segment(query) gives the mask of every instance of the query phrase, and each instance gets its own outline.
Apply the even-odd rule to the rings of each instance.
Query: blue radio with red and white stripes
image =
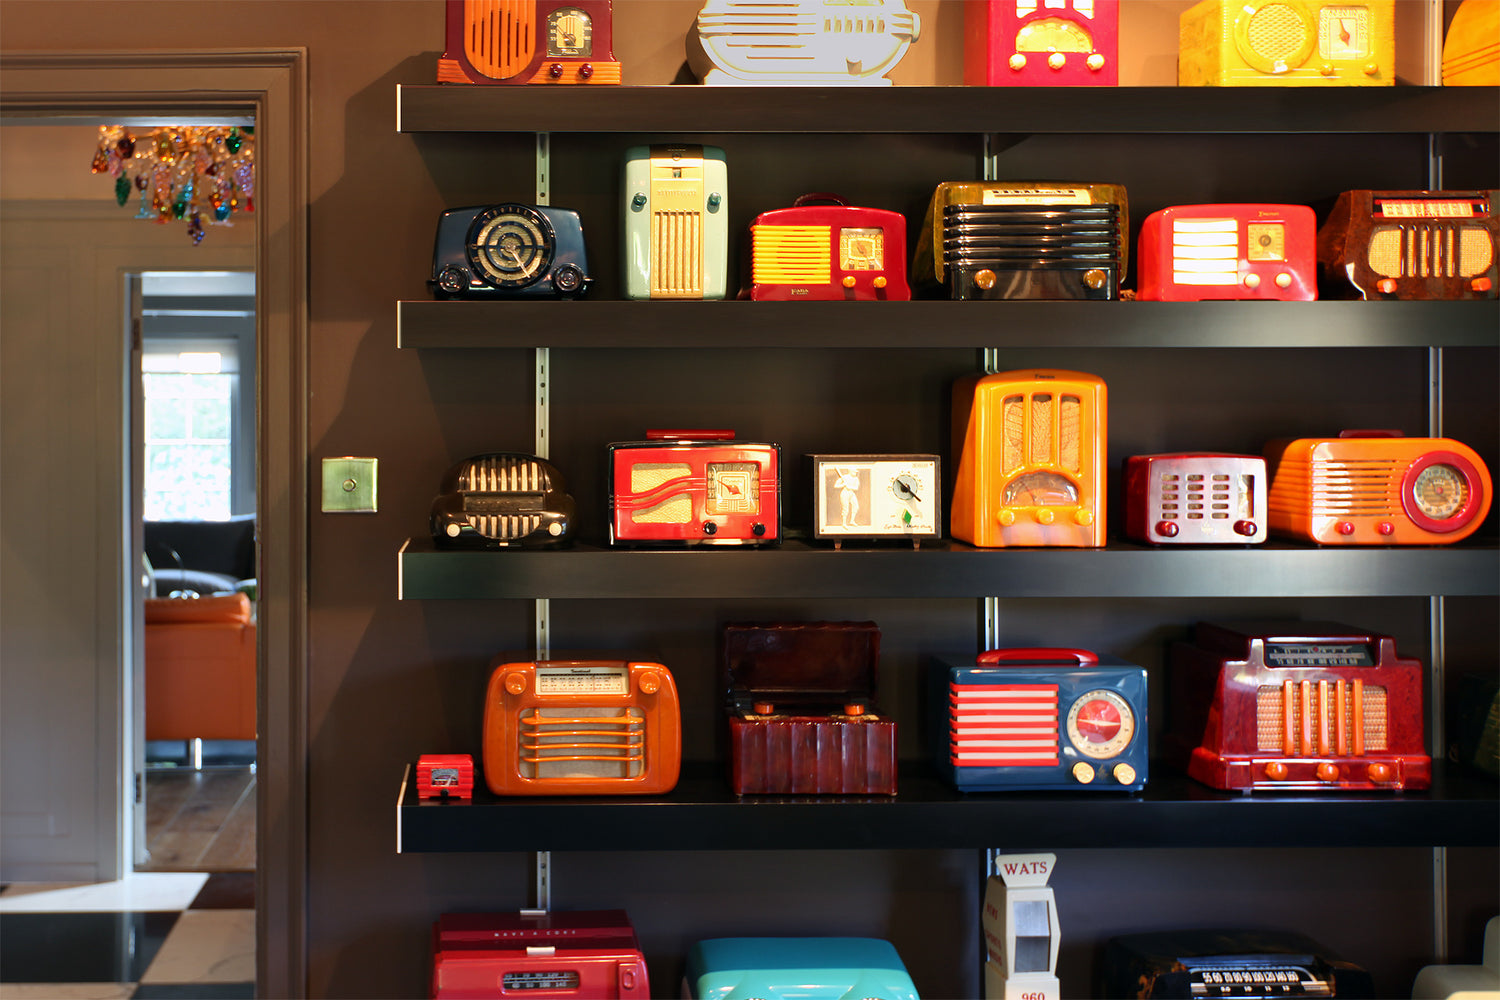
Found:
[[[929,672],[935,760],[940,773],[961,791],[1063,790],[1140,791],[1145,785],[1148,771],[1147,676],[1143,667],[1075,648],[1010,648],[989,650],[968,662],[937,660]]]

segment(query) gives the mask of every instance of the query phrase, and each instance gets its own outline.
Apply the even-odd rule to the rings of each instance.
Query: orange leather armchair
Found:
[[[256,629],[248,597],[243,592],[195,599],[153,598],[145,600],[146,740],[254,740],[256,736]]]

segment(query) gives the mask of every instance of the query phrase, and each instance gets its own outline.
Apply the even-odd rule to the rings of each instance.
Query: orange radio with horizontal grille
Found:
[[[1317,235],[1317,261],[1335,283],[1352,288],[1366,300],[1496,299],[1500,276],[1496,247],[1500,245],[1500,221],[1496,215],[1497,190],[1463,191],[1386,191],[1356,190],[1342,192]]]
[[[483,732],[484,777],[491,791],[498,795],[660,794],[673,789],[678,779],[681,752],[680,713],[673,675],[660,663],[598,660],[546,660],[530,662],[497,662],[492,671],[485,700]]]
[[[982,547],[1027,546],[1101,547],[1105,541],[1106,454],[1106,386],[1101,378],[1085,373],[1052,369],[1027,369],[966,378],[955,384],[953,402],[953,444],[961,449],[951,508],[950,531],[955,538]]]
[[[499,84],[620,84],[622,67],[612,56],[611,0],[446,0],[446,48],[438,64],[438,83]]]
[[[1393,638],[1330,622],[1247,622],[1232,624],[1199,623],[1191,643],[1174,643],[1169,652],[1170,712],[1165,752],[1197,781],[1224,790],[1314,790],[1423,789],[1431,784],[1431,762],[1425,751],[1422,680],[1423,664],[1397,655]]]
[[[1345,431],[1339,438],[1310,438],[1270,443],[1265,452],[1271,483],[1267,498],[1267,514],[1271,533],[1319,543],[1344,545],[1449,544],[1470,536],[1479,526],[1490,508],[1492,488],[1489,472],[1477,453],[1463,443],[1448,438],[1406,438],[1389,431]]]

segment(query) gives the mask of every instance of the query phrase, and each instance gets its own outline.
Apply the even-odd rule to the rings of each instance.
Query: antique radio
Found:
[[[752,275],[749,297],[753,300],[909,300],[910,294],[906,279],[906,233],[904,216],[894,211],[850,206],[838,196],[817,194],[800,196],[792,207],[760,213],[750,226]]]
[[[1287,85],[1292,86],[1389,86],[1395,84],[1394,0],[1204,0],[1179,15],[1178,85],[1247,86]]]
[[[1060,942],[1060,931],[1054,890],[1046,885],[1056,866],[1056,856],[1050,853],[1001,855],[996,857],[986,884],[981,923],[986,955],[984,966],[984,1000],[1060,1000],[1060,982],[1055,974]]]
[[[608,445],[610,496],[610,542],[619,545],[760,545],[780,542],[780,448],[776,444],[735,441],[731,430],[649,430],[645,441],[618,442]]]
[[[1198,623],[1191,643],[1174,643],[1169,650],[1169,730],[1162,746],[1168,758],[1199,782],[1222,790],[1418,790],[1430,786],[1431,762],[1424,749],[1422,663],[1397,656],[1393,638],[1330,622],[1248,622],[1232,624]]]
[[[449,798],[468,799],[472,797],[473,783],[473,760],[469,754],[446,754],[442,755],[422,755],[417,762],[417,786],[419,799],[432,798]]]
[[[813,537],[834,540],[836,546],[846,539],[910,539],[919,544],[921,539],[941,537],[941,492],[940,461],[937,455],[811,455],[813,491]]]
[[[1300,934],[1271,931],[1228,931],[1190,930],[1117,936],[1106,941],[1098,995],[1152,1000],[1229,997],[1256,1000],[1289,997],[1375,998],[1372,976],[1360,966],[1336,958],[1323,946]]]
[[[1092,85],[1115,86],[1118,82],[1117,48],[1120,0],[971,0],[964,4],[964,84],[972,85],[1058,86],[1063,85]]]
[[[885,74],[896,66],[920,33],[920,19],[900,0],[781,0],[775,4],[750,0],[706,0],[687,37],[687,64],[704,85],[737,84],[824,86],[841,85],[891,85]]]
[[[738,794],[838,794],[895,795],[897,778],[896,723],[874,704],[880,633],[874,622],[807,622],[803,623],[742,623],[725,625],[722,648],[733,790]]]
[[[430,528],[436,546],[448,548],[498,548],[553,545],[570,539],[573,530],[575,506],[560,472],[552,464],[535,456],[517,453],[486,453],[459,462],[444,474],[440,494],[434,499],[430,513]]]
[[[756,997],[781,997],[802,1000],[840,1000],[846,998],[868,1000],[918,1000],[918,993],[897,951],[888,941],[871,938],[833,937],[712,938],[695,943],[688,952],[681,996],[702,1000],[731,1000]]]
[[[1491,506],[1492,486],[1489,472],[1477,453],[1462,443],[1446,438],[1404,438],[1392,432],[1346,431],[1337,438],[1313,438],[1271,442],[1264,451],[1271,479],[1266,502],[1270,529],[1275,534],[1328,545],[1452,544],[1475,532]]]
[[[1266,538],[1267,465],[1262,457],[1215,453],[1175,453],[1127,457],[1125,471],[1125,535],[1133,540],[1158,544],[1244,544],[1264,542]]]
[[[982,547],[1053,545],[1083,547],[1104,546],[1106,537],[1107,388],[1098,376],[1065,370],[1043,369],[1005,372],[959,379],[953,390],[953,445],[961,448],[951,505],[950,532],[954,538]]]
[[[1317,260],[1338,285],[1351,285],[1363,299],[1495,299],[1500,275],[1496,251],[1500,241],[1500,222],[1494,213],[1500,191],[1383,191],[1357,190],[1342,192],[1317,235]]]
[[[1116,299],[1128,259],[1128,210],[1125,189],[1119,185],[1006,182],[944,182],[937,187],[919,233],[912,268],[913,280],[924,287],[944,291],[951,299]]]
[[[441,216],[435,242],[432,273],[429,284],[437,298],[572,298],[584,295],[591,281],[579,214],[567,209],[507,203],[450,210]]]
[[[988,650],[971,661],[937,660],[929,671],[930,732],[938,771],[960,791],[1061,790],[1139,791],[1146,783],[1148,770],[1147,681],[1145,668],[1080,649],[1017,648]]]
[[[446,0],[446,49],[438,64],[438,83],[501,84],[620,84],[622,66],[612,58],[611,0]]]
[[[624,173],[624,208],[626,297],[633,299],[723,299],[726,293],[728,232],[727,167],[723,149],[703,146],[657,145],[631,147],[626,151]]]
[[[1141,300],[1182,301],[1254,299],[1309,301],[1317,299],[1316,220],[1309,206],[1265,204],[1174,205],[1151,214],[1145,219],[1139,236],[1136,297]]]
[[[1454,13],[1443,44],[1441,65],[1442,81],[1445,86],[1500,86],[1500,0],[1463,0]]]
[[[443,914],[433,926],[433,971],[431,989],[432,1000],[502,1000],[517,996],[566,997],[581,1000],[620,1000],[650,997],[647,965],[624,910],[598,911]]]
[[[498,795],[582,795],[659,794],[672,790],[677,781],[680,764],[680,720],[677,693],[671,673],[659,663],[593,660],[548,660],[531,662],[497,662],[492,670],[485,701],[483,733],[483,772],[490,790]]]

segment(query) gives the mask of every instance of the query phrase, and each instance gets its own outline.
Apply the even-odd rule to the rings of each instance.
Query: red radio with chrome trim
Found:
[[[549,913],[471,913],[443,914],[433,926],[433,970],[430,993],[432,1000],[500,1000],[515,996],[619,999],[650,996],[647,966],[624,910]]]
[[[617,545],[660,545],[669,546],[774,544],[780,541],[780,447],[775,444],[735,441],[733,430],[649,430],[646,440],[609,444],[610,542]]]
[[[1397,656],[1394,638],[1331,622],[1250,622],[1233,624],[1198,623],[1191,643],[1173,643],[1169,653],[1170,727],[1163,747],[1171,759],[1201,783],[1223,790],[1414,790],[1430,787],[1432,763],[1425,750],[1421,662]]]
[[[1256,544],[1266,540],[1266,463],[1262,457],[1216,453],[1176,453],[1127,457],[1125,535],[1133,540],[1158,544]]]
[[[1154,212],[1144,220],[1139,239],[1137,299],[1157,301],[1264,300],[1311,301],[1317,298],[1316,218],[1309,206],[1277,204],[1205,204],[1172,206]]]

